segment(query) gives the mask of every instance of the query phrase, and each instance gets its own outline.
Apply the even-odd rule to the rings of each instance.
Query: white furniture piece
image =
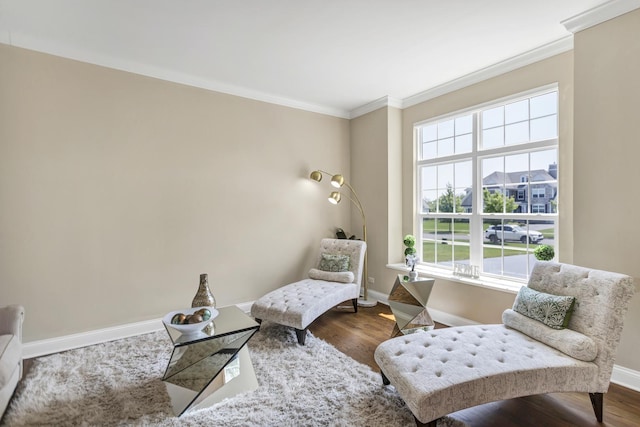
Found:
[[[539,262],[534,267],[528,285],[530,289],[548,294],[575,297],[574,308],[567,329],[555,329],[508,308],[502,315],[503,324],[463,326],[439,329],[393,338],[379,345],[374,356],[382,374],[384,384],[392,384],[414,415],[417,425],[435,426],[437,419],[452,412],[485,403],[529,395],[557,392],[588,392],[597,418],[602,422],[603,394],[608,390],[615,357],[623,326],[623,318],[635,289],[633,278],[626,275],[553,262]]]
[[[22,327],[24,316],[24,307],[17,305],[11,305],[0,308],[0,419],[5,410],[23,373],[22,348]]]
[[[357,301],[360,294],[360,289],[366,245],[364,241],[344,239],[321,239],[318,257],[318,268],[323,254],[349,256],[348,271],[342,272],[325,271],[313,267],[309,272],[309,278],[283,286],[267,294],[255,301],[251,308],[251,314],[259,322],[266,320],[287,326],[295,328],[299,344],[304,346],[308,327],[316,318],[335,306],[345,301],[352,300],[354,311],[357,312]]]

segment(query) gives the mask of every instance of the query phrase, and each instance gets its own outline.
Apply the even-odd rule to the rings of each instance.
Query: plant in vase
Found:
[[[406,265],[410,268],[409,279],[413,280],[417,279],[418,274],[415,270],[415,265],[417,264],[418,258],[416,254],[416,250],[415,246],[416,240],[413,235],[408,234],[404,237],[403,242],[406,247],[404,252]]]

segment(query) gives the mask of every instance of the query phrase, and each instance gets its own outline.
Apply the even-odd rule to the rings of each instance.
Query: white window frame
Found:
[[[414,123],[415,175],[414,180],[416,187],[415,193],[417,210],[414,214],[414,228],[419,234],[418,254],[422,261],[422,235],[424,215],[420,210],[422,205],[420,166],[426,163],[420,156],[419,127],[474,113],[474,132],[476,136],[471,153],[454,154],[443,159],[438,158],[429,162],[436,164],[467,159],[472,159],[474,193],[471,212],[455,213],[437,213],[437,218],[463,218],[469,220],[471,237],[470,242],[470,264],[479,266],[483,263],[483,220],[487,216],[477,212],[479,207],[483,205],[482,191],[475,191],[482,188],[481,163],[483,158],[555,149],[559,152],[559,124],[557,137],[548,140],[529,142],[486,149],[480,149],[481,130],[477,113],[484,110],[555,91],[559,92],[558,84],[552,84],[447,114]],[[438,265],[421,263],[415,268],[429,275],[496,289],[516,291],[528,280],[504,276],[496,277],[490,274],[481,274],[474,278],[452,276],[453,268],[446,268]],[[531,220],[533,216],[547,220],[553,220],[555,246],[556,254],[559,246],[558,215],[557,208],[555,213],[528,213],[491,214],[494,219],[516,219]],[[557,115],[558,124],[560,119],[560,111],[558,106]]]

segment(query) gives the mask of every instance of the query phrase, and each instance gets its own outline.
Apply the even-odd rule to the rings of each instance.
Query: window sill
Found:
[[[517,294],[520,288],[527,285],[525,283],[503,280],[491,277],[470,278],[453,275],[453,273],[447,270],[426,267],[424,266],[416,266],[415,270],[417,270],[420,277],[430,277],[438,279],[444,279],[450,281],[484,288],[513,294]],[[387,268],[407,273],[408,269],[405,264],[387,264]]]

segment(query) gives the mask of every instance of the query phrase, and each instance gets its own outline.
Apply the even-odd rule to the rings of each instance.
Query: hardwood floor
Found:
[[[531,396],[491,403],[463,410],[456,413],[456,418],[463,420],[471,427],[499,427],[503,426],[526,427],[562,427],[577,426],[636,427],[640,425],[640,393],[611,383],[608,393],[604,397],[604,408],[603,423],[597,422],[587,393],[559,393]],[[335,308],[326,313],[314,322],[309,328],[314,335],[330,343],[347,355],[379,372],[378,368],[373,358],[373,353],[378,344],[389,338],[394,325],[393,316],[388,306],[381,304],[371,308],[359,307],[358,313],[354,314],[352,308],[345,309]]]

